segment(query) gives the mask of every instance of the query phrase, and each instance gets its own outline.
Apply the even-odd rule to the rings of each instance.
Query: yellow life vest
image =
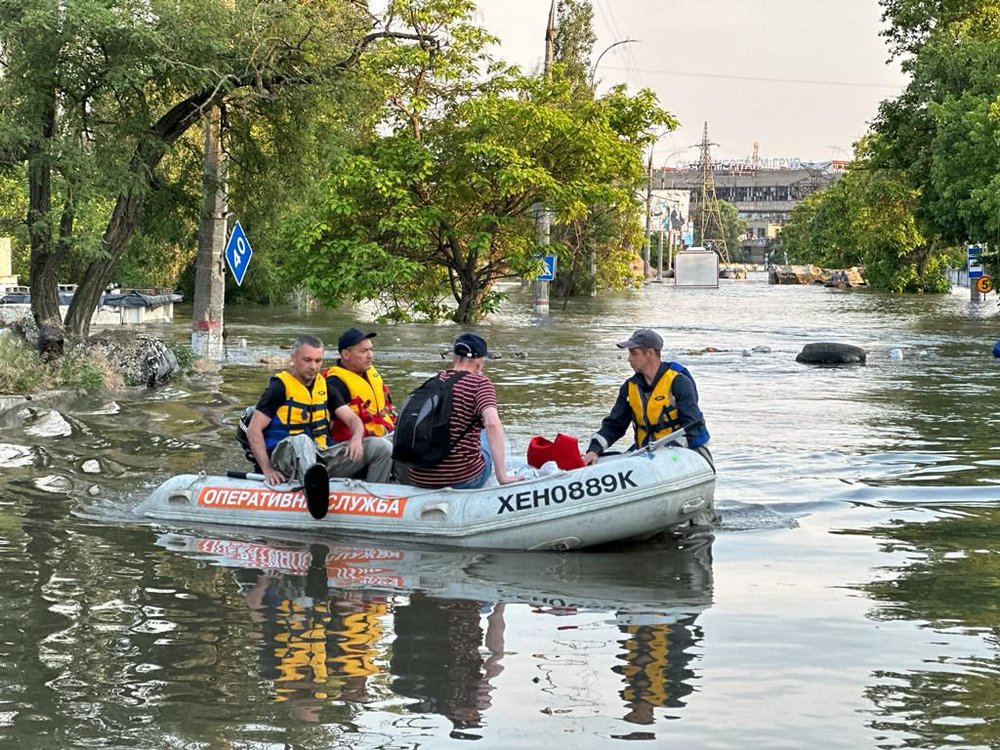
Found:
[[[626,663],[615,670],[625,677],[626,686],[622,691],[622,697],[629,703],[644,701],[657,706],[666,706],[671,695],[669,676],[671,669],[669,654],[671,626],[663,624],[641,626],[629,626],[625,631],[634,636],[623,643],[627,653],[623,657]]]
[[[361,418],[367,436],[381,437],[394,430],[396,416],[391,404],[388,389],[374,366],[370,367],[365,376],[361,376],[339,365],[328,367],[323,373],[324,376],[338,378],[347,386],[350,397],[347,405]],[[349,428],[342,421],[331,415],[333,419],[331,429],[331,436],[335,442],[342,442],[350,439],[351,435]]]
[[[648,443],[664,437],[681,426],[679,413],[671,392],[671,384],[680,372],[669,366],[664,372],[644,401],[636,380],[628,380],[628,400],[633,412],[636,447],[640,448]]]
[[[341,627],[334,630],[341,653],[330,657],[329,661],[341,673],[346,676],[362,677],[379,674],[381,670],[374,660],[379,656],[378,643],[384,633],[379,619],[389,611],[385,604],[374,602],[366,602],[362,611],[343,615]]]
[[[327,403],[327,383],[322,375],[317,376],[310,390],[298,380],[288,371],[283,371],[276,376],[284,384],[286,399],[285,403],[277,409],[275,416],[264,431],[266,449],[270,452],[278,442],[288,436],[303,433],[309,433],[319,448],[327,448],[327,434],[329,427],[329,417]]]
[[[326,602],[320,602],[308,607],[289,600],[283,600],[275,609],[275,622],[282,629],[274,635],[273,653],[278,662],[276,679],[278,692],[276,700],[286,700],[294,695],[300,688],[284,689],[280,683],[286,682],[299,683],[305,682],[317,686],[324,684],[329,677],[327,665],[327,626],[330,616]]]

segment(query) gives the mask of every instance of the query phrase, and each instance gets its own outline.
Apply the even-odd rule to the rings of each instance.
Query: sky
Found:
[[[679,128],[662,136],[654,147],[654,167],[696,158],[706,121],[714,160],[750,158],[756,141],[761,159],[796,159],[818,161],[850,158],[853,143],[865,134],[881,100],[899,95],[907,81],[879,34],[883,27],[878,0],[592,0],[596,35],[595,60],[610,44],[627,39],[637,40],[606,51],[597,68],[598,93],[617,83],[626,83],[631,91],[650,87],[658,96],[661,105],[681,121]],[[550,0],[478,0],[476,20],[502,41],[494,55],[529,71],[541,70],[544,56],[544,38]]]

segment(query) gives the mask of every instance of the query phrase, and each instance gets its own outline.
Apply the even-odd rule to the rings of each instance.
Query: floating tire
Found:
[[[824,342],[820,343],[806,344],[795,360],[800,363],[827,365],[846,365],[865,364],[867,352],[862,348],[846,344]]]

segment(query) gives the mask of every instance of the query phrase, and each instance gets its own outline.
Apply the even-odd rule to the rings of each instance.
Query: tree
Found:
[[[446,289],[457,305],[450,315],[456,322],[473,323],[496,304],[495,285],[501,278],[533,275],[538,269],[531,205],[539,201],[553,210],[560,223],[585,217],[591,206],[604,205],[624,211],[635,202],[633,187],[643,174],[640,151],[650,128],[670,121],[648,90],[630,97],[619,87],[597,101],[574,101],[567,83],[506,75],[489,80],[475,96],[442,103],[440,118],[420,118],[337,165],[334,176],[322,183],[309,207],[289,221],[287,238],[297,264],[304,269],[308,286],[329,305],[350,298],[379,299],[390,316],[444,315],[441,294]]]
[[[399,37],[428,42],[416,33],[373,29],[374,20],[360,4],[325,0],[311,3],[277,0],[264,4],[202,0],[147,0],[52,3],[47,0],[0,0],[0,41],[5,69],[0,82],[0,99],[6,116],[0,126],[0,165],[10,170],[25,167],[29,198],[26,225],[31,254],[32,311],[39,325],[61,328],[55,285],[68,262],[84,269],[64,325],[72,335],[87,335],[91,315],[142,219],[150,196],[164,185],[163,159],[214,104],[248,112],[299,90],[327,88],[358,63],[364,50],[382,39]],[[89,227],[104,227],[97,233],[84,231]]]
[[[557,21],[556,32],[553,42],[553,62],[559,67],[558,75],[570,83],[572,96],[576,99],[594,99],[594,84],[591,74],[593,48],[597,38],[593,26],[593,10],[590,0],[560,0],[557,7]]]
[[[912,80],[900,97],[882,103],[870,136],[857,144],[854,168],[830,189],[801,203],[779,239],[792,257],[828,260],[835,264],[864,263],[868,280],[875,286],[898,291],[946,291],[950,286],[941,271],[950,263],[962,262],[956,249],[968,242],[1000,237],[1000,113],[997,107],[997,79],[1000,74],[1000,35],[997,31],[1000,3],[996,0],[881,0],[889,27],[884,33]],[[999,247],[983,259],[997,263]]]
[[[875,168],[867,157],[877,146],[877,135],[859,141],[851,169],[828,189],[812,194],[796,206],[779,237],[779,245],[793,262],[808,262],[827,267],[864,266],[866,278],[872,286],[898,292],[945,291],[951,286],[942,273],[950,257],[935,241],[921,233],[915,210],[919,195],[897,171]]]
[[[998,0],[940,0],[931,4],[922,0],[883,0],[884,18],[890,25],[884,34],[912,79],[901,97],[883,103],[872,129],[880,136],[872,145],[871,161],[872,167],[894,171],[914,192],[913,212],[922,235],[941,251],[970,240],[981,241],[1000,236],[1000,112],[997,108],[997,78],[1000,74],[1000,40],[996,20],[1000,11]]]
[[[641,283],[641,275],[633,269],[633,262],[643,242],[640,205],[634,201],[626,204],[589,206],[587,213],[553,227],[551,252],[557,254],[559,270],[552,286],[553,295],[563,297],[565,307],[570,296],[593,293],[598,287],[614,289]],[[589,0],[561,0],[557,6],[558,19],[554,41],[552,78],[569,86],[570,100],[582,103],[593,102],[595,97],[592,61],[596,34],[593,28],[593,8]],[[645,182],[641,178],[632,186],[636,191]],[[677,124],[671,119],[666,126],[671,129]]]
[[[377,71],[385,106],[378,130],[388,134],[337,163],[332,178],[320,182],[308,206],[288,220],[285,238],[297,267],[305,270],[308,287],[330,305],[345,299],[377,299],[387,315],[440,317],[448,313],[443,297],[450,294],[457,308],[449,312],[456,321],[472,322],[496,305],[495,283],[501,278],[533,275],[539,267],[530,206],[539,201],[555,210],[558,221],[579,220],[591,206],[604,204],[621,211],[634,210],[631,190],[640,173],[637,154],[649,126],[673,122],[648,91],[631,97],[618,88],[596,103],[591,96],[579,99],[565,77],[555,76],[551,83],[526,77],[494,61],[485,50],[492,38],[470,22],[475,6],[472,0],[438,0],[425,4],[410,0],[395,0],[388,13],[406,16],[414,29],[435,40],[435,46],[385,45],[365,60],[367,71]]]

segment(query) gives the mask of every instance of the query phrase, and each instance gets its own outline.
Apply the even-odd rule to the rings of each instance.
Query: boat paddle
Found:
[[[685,435],[685,428],[682,427],[655,441],[637,449],[631,449],[621,453],[610,451],[601,455],[609,460],[620,458],[632,457],[639,453],[652,452],[668,444],[676,441]]]
[[[663,446],[676,441],[685,435],[685,428],[682,427],[657,440],[642,447],[639,451],[651,452]]]
[[[329,476],[323,464],[314,464],[305,473],[302,489],[306,499],[307,508],[314,519],[321,520],[327,516],[329,505]],[[241,479],[264,482],[266,478],[263,474],[259,473],[228,470],[226,476],[230,478]]]

